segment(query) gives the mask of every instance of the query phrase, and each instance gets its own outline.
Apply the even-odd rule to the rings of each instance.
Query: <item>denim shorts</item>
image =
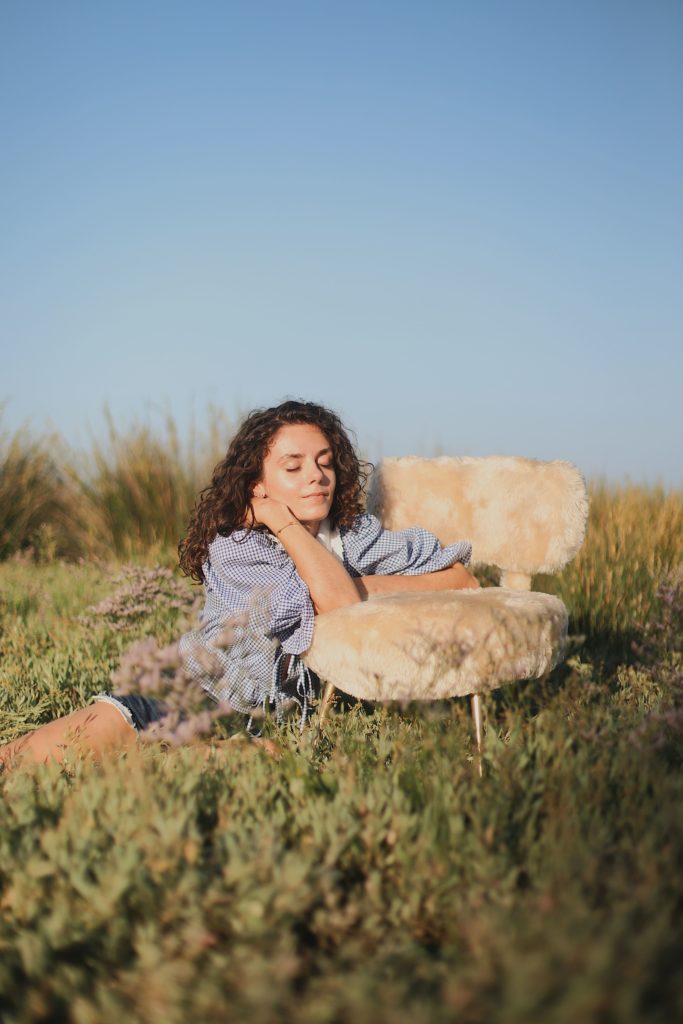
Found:
[[[170,710],[164,702],[156,698],[147,697],[140,695],[113,695],[109,690],[93,696],[92,702],[104,702],[112,704],[122,715],[128,723],[140,733],[149,727],[152,723],[161,720]]]

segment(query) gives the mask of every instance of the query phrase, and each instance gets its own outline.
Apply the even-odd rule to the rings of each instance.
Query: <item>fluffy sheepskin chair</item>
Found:
[[[496,456],[489,457],[387,458],[373,473],[367,509],[377,515],[387,529],[398,530],[418,524],[432,531],[444,545],[465,538],[473,543],[471,569],[490,564],[501,569],[500,586],[472,590],[371,596],[367,601],[317,616],[311,647],[304,656],[305,664],[327,683],[321,709],[321,722],[334,687],[358,698],[372,701],[441,699],[470,694],[478,747],[482,746],[480,694],[512,681],[542,677],[564,657],[569,615],[560,598],[530,590],[532,573],[555,573],[575,557],[584,539],[588,510],[586,484],[579,470],[570,462]]]

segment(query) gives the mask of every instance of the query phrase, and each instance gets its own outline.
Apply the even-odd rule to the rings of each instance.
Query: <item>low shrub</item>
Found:
[[[354,705],[332,712],[319,743],[315,727],[263,725],[282,753],[277,762],[244,737],[167,750],[147,745],[98,767],[86,761],[25,769],[0,777],[0,1005],[7,1024],[49,1021],[101,1024],[125,1019],[143,1024],[235,1020],[317,1022],[452,1022],[667,1022],[680,1016],[683,965],[683,826],[681,722],[661,719],[673,710],[674,678],[661,670],[680,644],[680,591],[662,589],[640,635],[640,659],[608,676],[580,650],[544,681],[505,688],[489,700],[482,780],[478,777],[466,701],[400,708]],[[139,656],[128,645],[141,639],[147,653],[169,643],[189,624],[188,610],[171,588],[156,608],[153,599],[129,618],[126,600],[114,601],[128,628],[111,630],[106,613],[86,625],[79,619],[112,589],[107,566],[8,563],[0,568],[0,646],[0,731],[7,740],[31,723],[71,710],[109,682],[111,671]]]

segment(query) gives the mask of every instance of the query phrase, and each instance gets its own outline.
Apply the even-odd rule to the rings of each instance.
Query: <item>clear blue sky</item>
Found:
[[[122,425],[172,408],[182,428],[212,402],[230,413],[300,395],[335,407],[355,430],[367,454],[512,454],[573,460],[587,474],[683,486],[683,4],[678,0],[426,2],[396,0],[124,2],[0,0],[0,392],[5,430],[28,420],[38,433],[50,422],[75,444],[102,430],[105,401]]]

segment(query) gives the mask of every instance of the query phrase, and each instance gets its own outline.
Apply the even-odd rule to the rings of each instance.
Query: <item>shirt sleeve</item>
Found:
[[[435,534],[420,527],[411,527],[401,531],[391,531],[384,529],[376,517],[368,513],[362,513],[351,528],[341,532],[346,567],[352,575],[417,575],[434,572],[449,567],[458,561],[467,566],[471,562],[472,544],[465,539],[442,548]]]
[[[237,531],[228,537],[219,537],[210,545],[209,558],[204,568],[206,590],[212,597],[212,610],[215,616],[216,603],[222,604],[226,615],[247,612],[250,628],[280,642],[284,651],[291,654],[302,654],[310,645],[313,633],[314,611],[308,588],[297,572],[292,560],[286,552],[264,535],[256,532]]]

